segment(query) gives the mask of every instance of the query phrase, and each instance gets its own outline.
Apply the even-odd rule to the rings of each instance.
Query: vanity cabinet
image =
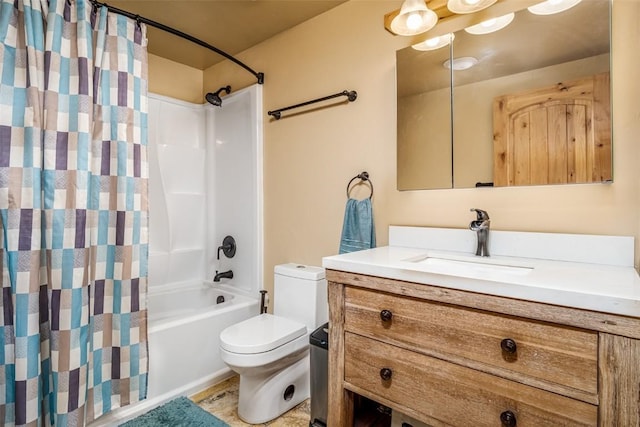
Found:
[[[355,394],[367,397],[433,426],[640,426],[640,319],[636,318],[414,283],[328,269],[330,320],[329,365],[329,427],[353,426],[353,400]]]

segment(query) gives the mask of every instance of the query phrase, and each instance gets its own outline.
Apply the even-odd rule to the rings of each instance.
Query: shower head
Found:
[[[231,86],[227,85],[226,87],[222,87],[215,92],[211,92],[207,93],[205,97],[206,101],[210,103],[215,106],[221,106],[222,104],[222,100],[220,96],[221,91],[225,91],[227,95],[228,94],[229,94],[231,90]]]
[[[220,97],[216,92],[216,94],[209,92],[211,93],[207,93],[205,97],[206,101],[215,106],[221,106],[222,102],[221,98]]]

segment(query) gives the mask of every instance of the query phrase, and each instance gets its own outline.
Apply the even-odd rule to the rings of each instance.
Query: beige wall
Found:
[[[472,218],[469,207],[483,208],[491,214],[493,229],[508,230],[626,235],[639,237],[640,183],[640,96],[640,84],[636,77],[640,64],[635,41],[640,39],[640,3],[633,0],[614,0],[614,13],[621,21],[614,26],[613,71],[614,184],[414,191],[396,191],[396,127],[395,50],[407,46],[408,40],[392,36],[383,29],[383,15],[399,7],[401,1],[375,1],[353,0],[244,52],[238,58],[266,75],[264,87],[265,177],[265,286],[272,289],[273,265],[287,261],[319,265],[323,256],[337,253],[346,198],[345,189],[347,182],[360,171],[367,170],[375,187],[374,208],[379,246],[387,244],[387,228],[389,224],[453,227],[465,227]],[[292,116],[285,113],[280,121],[269,120],[266,111],[345,90],[357,90],[359,99],[352,103]],[[204,91],[213,89],[230,83],[235,91],[256,81],[251,75],[236,65],[226,62],[204,72]]]
[[[153,93],[195,103],[203,103],[203,71],[154,55],[148,54],[149,91]]]

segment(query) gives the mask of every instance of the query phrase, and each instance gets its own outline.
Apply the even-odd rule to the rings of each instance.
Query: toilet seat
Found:
[[[220,333],[220,345],[222,349],[228,352],[239,354],[254,354],[268,352],[307,334],[307,330],[306,325],[296,321],[266,313],[256,316],[228,327]]]

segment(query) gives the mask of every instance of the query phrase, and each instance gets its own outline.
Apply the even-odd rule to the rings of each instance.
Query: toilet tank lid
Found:
[[[274,269],[275,274],[291,277],[304,279],[309,280],[320,280],[325,278],[325,269],[321,267],[304,265],[295,263],[288,263],[286,264],[276,265]]]

